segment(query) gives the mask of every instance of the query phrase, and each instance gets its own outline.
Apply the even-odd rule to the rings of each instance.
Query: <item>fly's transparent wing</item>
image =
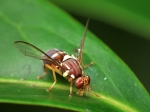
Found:
[[[14,42],[14,45],[26,56],[32,57],[36,59],[49,61],[51,63],[56,65],[60,67],[60,63],[54,60],[44,52],[42,50],[31,44],[23,41],[18,41]],[[42,56],[43,55],[45,56]]]
[[[77,51],[77,57],[80,63],[81,61],[82,63],[82,56],[84,44],[85,39],[87,30],[88,29],[89,19],[88,19],[86,23],[86,28],[85,26],[84,34],[82,38],[81,43],[80,43],[78,48]]]

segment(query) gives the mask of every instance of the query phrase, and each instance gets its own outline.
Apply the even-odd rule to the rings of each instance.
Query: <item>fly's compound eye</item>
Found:
[[[83,77],[80,77],[76,79],[75,84],[76,88],[79,89],[83,87],[84,85]]]
[[[75,85],[77,89],[83,88],[88,85],[89,85],[90,81],[90,77],[88,76],[83,76],[78,78],[77,78],[75,82]]]

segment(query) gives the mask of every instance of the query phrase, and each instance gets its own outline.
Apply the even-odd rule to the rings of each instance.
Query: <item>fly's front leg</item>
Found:
[[[41,75],[36,78],[38,79],[42,79],[46,74],[47,73],[45,64],[44,63],[43,70],[44,68],[44,73]]]
[[[90,62],[89,64],[85,65],[84,64],[82,61],[81,64],[82,68],[86,68],[94,64],[94,62]]]
[[[77,90],[76,94],[80,96],[83,96],[84,92],[84,89],[82,87],[81,89],[77,89]]]

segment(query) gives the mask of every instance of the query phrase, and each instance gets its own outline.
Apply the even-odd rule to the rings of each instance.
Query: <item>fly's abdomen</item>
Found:
[[[79,63],[76,59],[72,58],[65,60],[62,64],[62,68],[64,68],[63,77],[72,77],[74,79],[78,77],[82,76],[82,69]]]

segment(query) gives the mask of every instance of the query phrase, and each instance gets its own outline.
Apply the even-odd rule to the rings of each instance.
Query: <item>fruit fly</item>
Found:
[[[82,61],[82,56],[84,44],[84,42],[86,35],[87,30],[89,21],[89,19],[88,18],[86,25],[83,37],[79,46],[77,50],[77,54],[76,58],[74,55],[69,55],[65,52],[61,50],[57,49],[51,49],[46,52],[45,52],[33,45],[29,43],[22,41],[18,41],[14,42],[14,45],[26,56],[32,57],[43,61],[44,67],[43,65],[44,71],[44,73],[40,76],[38,76],[38,79],[40,79],[44,77],[47,72],[47,68],[51,70],[54,80],[53,84],[46,90],[49,91],[52,89],[56,82],[57,81],[55,72],[62,76],[66,78],[70,83],[70,92],[69,96],[72,96],[72,84],[74,80],[75,82],[75,86],[77,89],[77,95],[82,96],[83,96],[84,92],[85,91],[86,91],[86,95],[88,94],[88,90],[91,90],[97,97],[98,95],[92,91],[89,85],[90,83],[90,78],[89,76],[84,74],[83,69],[93,64],[93,62],[85,66]]]

